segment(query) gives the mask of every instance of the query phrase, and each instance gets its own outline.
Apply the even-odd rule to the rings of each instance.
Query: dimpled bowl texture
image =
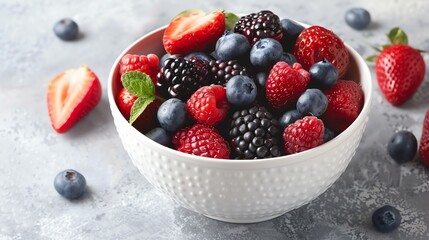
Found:
[[[274,158],[258,160],[225,160],[213,159],[186,154],[163,146],[146,137],[129,124],[119,111],[116,102],[116,97],[121,88],[119,77],[119,62],[121,57],[126,54],[145,54],[154,53],[161,57],[165,52],[162,43],[162,38],[165,26],[144,36],[132,44],[118,57],[111,70],[109,78],[108,95],[111,110],[116,128],[124,146],[134,164],[153,186],[173,199],[183,207],[217,220],[236,223],[250,223],[268,220],[279,216],[310,202],[328,189],[339,177],[345,170],[354,155],[363,134],[367,121],[371,103],[372,86],[370,73],[367,65],[357,52],[347,45],[350,55],[349,73],[346,79],[352,79],[360,83],[364,90],[365,100],[363,109],[358,117],[350,127],[331,141],[313,149],[296,154]]]

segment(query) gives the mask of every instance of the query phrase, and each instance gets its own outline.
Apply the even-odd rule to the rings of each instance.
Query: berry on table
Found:
[[[218,39],[216,44],[215,53],[218,59],[225,61],[227,61],[240,58],[247,55],[251,48],[250,44],[247,40],[245,36],[237,33],[230,33],[228,32]]]
[[[208,71],[207,66],[204,66],[204,64],[197,64],[187,60],[183,58],[168,58],[164,63],[165,65],[158,74],[157,88],[158,92],[167,98],[178,98],[185,101],[199,88],[202,86],[208,85],[205,78],[206,78]]]
[[[413,159],[417,151],[417,140],[413,133],[404,130],[396,133],[392,136],[388,144],[387,149],[390,156],[398,163],[402,163],[410,161]]]
[[[238,62],[237,60],[224,61],[220,60],[211,60],[209,63],[209,68],[211,80],[210,80],[213,84],[217,85],[221,85],[225,86],[225,85],[228,81],[228,80],[234,76],[241,75],[247,76],[249,75],[245,67],[241,66]]]
[[[73,40],[77,38],[79,32],[79,28],[76,22],[69,18],[64,18],[55,23],[53,30],[57,37],[65,41],[69,41]]]
[[[253,66],[260,68],[267,68],[272,66],[279,61],[282,57],[283,49],[281,45],[277,40],[269,38],[264,38],[255,43],[251,49],[250,54],[250,61]]]
[[[353,81],[349,80],[338,80],[335,85],[328,89],[324,90],[324,94],[325,94],[328,100],[328,106],[326,111],[321,117],[325,124],[329,128],[338,134],[345,130],[349,126],[351,125],[358,116],[361,111],[363,107],[364,97],[363,91],[360,85]]]
[[[427,167],[429,167],[429,111],[427,111],[424,118],[423,125],[422,135],[421,136],[419,148],[419,153],[422,163]]]
[[[352,8],[348,10],[347,11],[345,15],[345,20],[348,25],[352,28],[357,30],[361,30],[367,28],[371,21],[371,17],[370,14],[366,9],[358,7],[359,8]]]
[[[186,153],[194,155],[212,158],[229,159],[230,154],[230,150],[227,143],[218,132],[214,127],[206,126],[201,124],[197,124],[189,128],[185,128],[180,130],[173,136],[172,141],[174,146],[176,150]]]
[[[284,129],[285,128],[296,121],[302,118],[304,116],[297,110],[291,110],[286,112],[282,115],[282,116],[279,121],[280,126]]]
[[[236,107],[245,107],[251,105],[255,100],[257,96],[257,88],[253,80],[246,76],[239,75],[233,77],[227,82],[226,87],[226,94],[228,102]]]
[[[159,123],[162,128],[169,132],[175,132],[180,129],[186,124],[187,118],[188,113],[187,108],[185,103],[179,99],[175,98],[172,98],[162,103],[157,112],[157,118]]]
[[[157,74],[159,70],[159,60],[157,56],[158,55],[153,54],[143,55],[137,55],[127,54],[122,57],[120,62],[119,63],[120,67],[120,71],[119,69],[121,75],[131,71],[137,71],[148,74],[151,78],[154,83],[155,83],[157,78]]]
[[[338,79],[338,74],[337,70],[333,64],[328,61],[329,60],[324,59],[324,60],[315,63],[310,67],[309,71],[311,78],[311,84],[312,84],[317,87],[322,88],[328,88],[334,85]]]
[[[208,125],[213,126],[219,123],[225,119],[227,115],[229,109],[229,105],[227,101],[226,95],[226,91],[223,86],[217,85],[211,85],[202,87],[195,92],[186,103],[187,108],[189,112],[192,117],[196,122]]]
[[[374,212],[372,216],[372,222],[375,229],[380,232],[385,233],[391,232],[399,227],[401,223],[401,216],[399,211],[395,208],[391,206],[387,205],[385,205]]]
[[[324,135],[324,126],[322,121],[316,117],[312,116],[307,116],[298,120],[290,125],[284,129],[283,135],[284,149],[287,154],[292,154],[302,152],[316,147],[324,143],[323,137]]]
[[[282,28],[279,17],[272,12],[267,10],[265,11],[261,11],[257,13],[252,13],[241,17],[234,27],[234,32],[239,33],[245,36],[252,45],[261,39],[266,38],[272,38],[277,40],[281,39],[283,35]]]
[[[229,138],[231,141],[232,157],[236,159],[258,159],[281,156],[282,153],[279,138],[281,132],[280,127],[276,119],[262,106],[254,106],[247,109],[239,110],[233,113],[232,118],[230,121]]]
[[[292,20],[288,19],[283,19],[280,21],[282,27],[283,37],[281,40],[281,42],[285,51],[290,52],[292,51],[295,43],[299,35],[305,28],[301,25]]]
[[[328,106],[328,100],[321,90],[317,89],[307,89],[299,98],[296,105],[296,109],[303,115],[312,115],[318,117],[322,115],[326,110]]]
[[[306,90],[307,86],[310,81],[310,74],[302,68],[300,64],[296,62],[292,67],[285,62],[280,61],[274,65],[270,72],[270,73],[266,82],[266,97],[271,106],[278,109],[281,108],[286,108],[294,105],[303,92]]]
[[[66,198],[71,200],[79,198],[83,195],[86,189],[86,181],[84,176],[80,173],[76,171],[71,169],[67,169],[57,174],[54,180],[54,186],[57,192],[62,196]]]
[[[169,147],[171,144],[171,139],[169,135],[165,129],[158,127],[151,130],[147,133],[146,132],[145,136],[158,143],[165,146]]]

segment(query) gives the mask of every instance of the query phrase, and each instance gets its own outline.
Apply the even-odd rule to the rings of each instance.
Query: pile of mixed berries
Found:
[[[343,131],[356,119],[363,107],[364,95],[358,79],[347,79],[349,60],[349,54],[342,40],[331,31],[319,26],[305,27],[289,19],[281,19],[271,11],[262,11],[239,17],[233,14],[220,11],[207,14],[199,10],[187,10],[176,16],[165,30],[162,42],[167,53],[161,57],[154,54],[140,55],[127,54],[121,58],[119,72],[122,89],[117,97],[117,104],[122,114],[137,129],[156,142],[183,152],[200,156],[225,159],[262,159],[297,153],[316,147],[330,140]]]

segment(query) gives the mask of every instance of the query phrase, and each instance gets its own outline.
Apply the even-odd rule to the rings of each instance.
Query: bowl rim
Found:
[[[350,57],[354,58],[359,71],[360,80],[359,84],[363,88],[364,96],[364,104],[362,109],[355,121],[344,131],[328,142],[314,148],[294,154],[271,158],[259,159],[249,159],[245,160],[235,159],[219,159],[200,156],[184,153],[162,145],[150,139],[145,135],[129,124],[127,120],[122,116],[116,103],[115,96],[113,96],[113,78],[118,65],[122,57],[130,51],[133,47],[146,38],[163,30],[169,25],[164,25],[142,36],[127,47],[117,58],[111,68],[108,79],[108,100],[113,117],[115,118],[115,114],[123,117],[114,120],[129,128],[145,142],[150,141],[153,146],[157,148],[165,154],[172,156],[180,156],[180,158],[199,164],[209,163],[215,166],[218,164],[232,166],[236,165],[251,164],[262,166],[269,163],[271,165],[276,164],[287,165],[306,161],[333,149],[350,138],[350,133],[356,131],[359,125],[363,124],[370,110],[373,97],[373,88],[372,77],[368,66],[362,57],[347,43],[343,42],[347,49]],[[306,28],[310,27],[310,25],[295,21]]]

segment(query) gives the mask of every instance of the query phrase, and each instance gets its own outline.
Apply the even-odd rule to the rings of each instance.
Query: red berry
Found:
[[[420,52],[411,47],[406,45],[395,44],[384,49],[376,59],[375,68],[378,83],[382,93],[386,99],[388,101],[393,105],[400,105],[412,97],[424,79],[425,73],[425,63]]]
[[[347,71],[349,60],[349,54],[344,44],[340,38],[331,31],[319,26],[312,26],[302,31],[296,42],[293,50],[293,54],[296,58],[298,62],[302,64],[303,68],[307,70],[315,63],[325,59],[332,63],[338,69],[339,78],[343,77]]]
[[[218,132],[214,127],[207,126],[200,124],[196,124],[190,128],[186,128],[178,131],[173,137],[172,141],[175,148],[179,151],[194,155],[207,157],[214,158],[224,159],[228,159],[230,155],[230,150],[227,143]]]
[[[423,124],[423,128],[421,137],[419,149],[419,153],[422,163],[427,167],[429,167],[429,111],[427,111],[425,116]]]
[[[287,154],[292,154],[304,151],[318,146],[323,144],[324,126],[322,121],[316,117],[312,116],[307,116],[298,120],[294,123],[289,125],[284,131],[283,133],[284,149]]]
[[[285,62],[281,61],[276,63],[271,70],[266,82],[266,97],[269,103],[275,108],[285,108],[294,105],[303,92],[305,91],[310,81],[310,75],[307,71],[303,69],[299,63],[295,63],[292,67]]]
[[[137,119],[132,125],[141,132],[145,133],[155,127],[157,120],[157,110],[162,103],[156,99],[151,103],[150,103],[141,115]],[[123,116],[129,121],[131,109],[134,103],[134,102],[139,98],[129,93],[127,89],[124,88],[123,87],[119,93],[117,101],[118,103],[118,107]]]
[[[224,120],[227,114],[229,109],[229,105],[226,96],[226,92],[223,86],[217,85],[211,85],[202,87],[195,92],[186,103],[188,109],[191,115],[196,122],[208,125],[213,126],[219,123]]]
[[[180,14],[173,19],[165,30],[163,37],[163,44],[166,51],[171,54],[185,55],[189,53],[194,52],[209,50],[213,48],[217,40],[221,37],[225,30],[225,18],[223,12],[221,11],[214,12],[206,15],[205,13],[199,10],[189,10]]]
[[[70,69],[60,74],[50,81],[48,88],[47,98],[48,110],[52,126],[57,133],[63,133],[67,131],[92,110],[97,105],[101,98],[102,91],[99,79],[87,66],[82,66],[75,69]]]
[[[338,80],[335,85],[328,89],[323,92],[328,97],[328,107],[324,114],[320,117],[324,122],[326,126],[337,133],[340,133],[346,129],[357,118],[363,107],[364,95],[361,86],[355,82],[350,80]]]
[[[122,57],[122,58],[119,64],[120,66],[120,70],[119,70],[121,75],[128,72],[133,71],[139,71],[148,74],[151,78],[154,83],[156,83],[156,77],[159,70],[159,58],[154,54],[148,54],[147,56],[143,55],[135,55],[127,54]]]

